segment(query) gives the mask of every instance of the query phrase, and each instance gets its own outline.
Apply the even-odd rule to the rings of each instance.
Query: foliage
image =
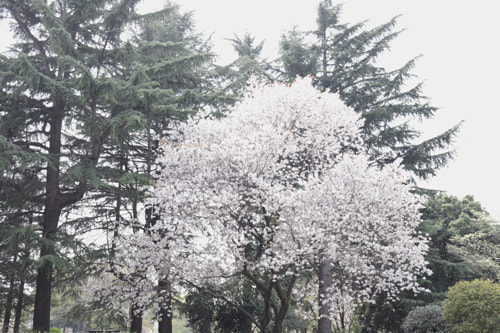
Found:
[[[433,272],[427,279],[419,281],[420,285],[428,290],[417,295],[404,292],[399,295],[400,300],[396,302],[389,302],[381,297],[374,305],[365,304],[361,312],[361,320],[363,324],[363,330],[367,332],[382,328],[393,330],[398,330],[404,319],[412,309],[425,305],[440,304],[443,300],[449,287],[462,280],[469,280],[480,278],[498,279],[499,266],[495,262],[495,253],[500,250],[498,232],[479,203],[475,201],[472,196],[467,196],[461,200],[454,196],[442,194],[430,195],[421,210],[422,218],[418,230],[429,237],[429,249],[425,257],[429,264],[429,269]]]
[[[65,293],[55,293],[52,300],[51,324],[63,328],[68,328],[74,331],[83,331],[98,328],[118,328],[124,330],[127,328],[127,317],[114,316],[108,315],[101,309],[93,304],[86,303],[85,297],[82,297],[82,287],[78,286]]]
[[[318,57],[314,46],[306,46],[304,40],[304,35],[295,29],[282,36],[280,43],[281,62],[284,70],[283,77],[286,81],[291,82],[297,77],[304,77],[308,75],[315,75],[317,70]]]
[[[401,327],[405,333],[443,333],[448,332],[447,326],[442,315],[442,307],[438,305],[425,305],[427,306],[418,307],[412,310],[405,319]]]
[[[249,80],[252,76],[262,80],[273,81],[272,75],[274,70],[272,65],[265,59],[260,58],[264,43],[263,41],[255,45],[255,38],[249,34],[245,34],[242,38],[236,35],[230,41],[234,49],[238,55],[237,59],[228,65],[216,68],[222,78],[222,82],[220,84],[224,90],[232,93],[237,96],[243,96],[246,87]]]
[[[498,315],[500,312],[500,285],[489,280],[481,280],[477,279],[472,281],[461,281],[450,288],[443,304],[443,316],[450,327],[452,332],[494,332],[500,325],[500,319]]]
[[[439,194],[429,198],[422,210],[422,222],[419,229],[430,236],[430,250],[427,256],[431,269],[434,273],[429,279],[428,287],[433,294],[431,302],[442,301],[447,289],[461,280],[470,280],[481,277],[492,279],[498,279],[498,268],[495,262],[496,251],[499,249],[500,239],[486,213],[478,202],[474,201],[473,196],[467,196],[461,200],[454,196]]]

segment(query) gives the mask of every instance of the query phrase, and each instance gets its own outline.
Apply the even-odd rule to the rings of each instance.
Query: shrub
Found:
[[[498,327],[500,327],[500,285],[489,280],[476,280],[470,281],[462,281],[449,288],[447,296],[443,304],[443,316],[450,327],[452,332],[461,333],[498,332]]]
[[[418,307],[412,310],[405,319],[401,327],[405,333],[442,333],[449,332],[446,325],[444,318],[442,316],[442,307],[438,305],[425,305],[427,306]]]

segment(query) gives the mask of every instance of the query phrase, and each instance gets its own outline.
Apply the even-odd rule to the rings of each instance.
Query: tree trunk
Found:
[[[42,236],[44,239],[41,246],[40,257],[42,259],[47,256],[54,255],[55,251],[53,242],[55,237],[61,212],[62,200],[59,189],[60,179],[60,161],[61,145],[62,125],[64,110],[62,101],[56,101],[53,115],[50,122],[49,155],[50,162],[47,165],[47,173],[46,178],[44,211],[42,223]],[[50,308],[53,264],[49,259],[42,263],[37,272],[35,301],[33,321],[33,330],[36,332],[48,332],[50,329]]]
[[[2,333],[7,333],[9,329],[12,306],[14,296],[15,282],[15,274],[16,273],[12,272],[9,284],[9,289],[5,305],[5,313],[2,330]]]
[[[53,263],[49,261],[45,261],[39,268],[37,272],[36,286],[35,303],[33,322],[33,328],[35,332],[48,332],[50,329],[50,308],[52,284]],[[59,219],[60,211],[59,209],[52,209],[48,208],[44,214],[44,235],[45,241],[42,245],[41,249],[40,258],[56,254],[55,253],[53,242]]]
[[[275,316],[275,320],[274,325],[272,332],[275,333],[282,333],[284,330],[284,323],[288,309],[288,305],[283,305],[282,303],[282,305],[278,314],[278,315]]]
[[[158,333],[172,333],[172,320],[171,297],[171,286],[170,282],[165,278],[159,280],[158,285],[158,292],[162,295],[166,295],[166,302],[161,305],[160,306],[159,314],[160,316],[159,324]],[[164,293],[161,292],[164,291]]]
[[[142,333],[142,313],[136,313],[136,311],[134,311],[135,305],[132,305],[130,309],[131,324],[130,329],[130,333]]]
[[[252,320],[245,314],[243,314],[241,318],[241,322],[240,329],[241,333],[252,333]]]
[[[331,327],[332,325],[330,318],[329,320],[330,310],[330,305],[327,299],[332,285],[331,272],[331,260],[323,257],[323,260],[320,261],[318,275],[319,284],[318,295],[319,310],[318,329],[317,333],[331,333],[332,331]]]
[[[24,279],[21,279],[17,295],[17,302],[15,312],[15,319],[14,324],[13,333],[19,333],[21,321],[22,311],[24,303]]]

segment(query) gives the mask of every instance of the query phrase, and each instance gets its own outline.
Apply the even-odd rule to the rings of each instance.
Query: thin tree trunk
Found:
[[[330,306],[331,306],[327,300],[330,290],[332,286],[331,271],[331,260],[323,257],[323,260],[320,261],[318,275],[319,284],[318,295],[319,308],[318,333],[331,333],[332,331],[331,327],[332,325],[330,318],[329,320],[330,310]]]
[[[282,333],[284,330],[284,323],[288,309],[288,305],[284,305],[282,304],[279,312],[275,317],[274,326],[272,332],[275,333]]]
[[[12,272],[9,284],[9,289],[5,305],[5,313],[2,330],[2,333],[7,333],[9,329],[11,313],[14,295],[15,283],[15,274],[16,273]]]
[[[134,311],[135,305],[132,305],[130,309],[131,324],[130,329],[130,333],[141,333],[142,331],[142,313],[137,313],[139,312]]]
[[[19,333],[21,321],[22,313],[24,302],[24,279],[21,279],[17,295],[17,302],[15,312],[15,319],[14,324],[13,333]]]
[[[280,302],[279,307],[273,307],[275,314],[275,324],[273,329],[273,333],[282,333],[284,330],[284,323],[289,309],[290,303],[290,299],[293,288],[296,280],[296,276],[292,276],[285,290],[279,282],[274,285],[274,289],[275,289]]]
[[[171,297],[171,286],[170,282],[166,279],[160,279],[158,283],[158,292],[162,294],[162,295],[166,295],[166,303],[161,305],[159,311],[160,316],[158,333],[172,333],[172,320]]]
[[[249,317],[245,312],[238,309],[238,310],[241,314],[240,329],[241,333],[252,333],[252,318]],[[250,297],[249,295],[254,293],[253,292],[251,285],[248,280],[244,280],[243,285],[243,295]],[[241,304],[243,308],[246,308],[245,304]],[[250,308],[249,311],[251,311]]]

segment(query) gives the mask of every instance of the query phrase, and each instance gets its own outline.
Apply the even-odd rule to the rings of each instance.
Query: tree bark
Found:
[[[12,271],[11,276],[9,283],[9,289],[5,305],[5,312],[2,330],[2,333],[7,333],[9,329],[12,306],[14,296],[15,282],[15,273],[13,272]]]
[[[318,329],[318,333],[332,333],[332,324],[329,318],[330,312],[330,305],[326,298],[330,292],[329,288],[330,289],[332,285],[331,272],[331,267],[332,263],[330,259],[323,257],[319,265],[318,278],[319,282],[318,295],[319,310]]]
[[[43,261],[47,256],[54,255],[55,251],[53,243],[57,229],[61,212],[61,207],[62,200],[59,189],[60,181],[60,161],[62,128],[62,124],[64,112],[64,104],[60,101],[56,101],[53,114],[50,122],[49,153],[50,162],[47,165],[45,204],[42,223],[42,236],[44,239],[41,246],[40,257]],[[50,308],[52,281],[53,263],[49,260],[45,260],[38,269],[37,273],[36,286],[35,303],[33,321],[33,330],[36,332],[48,332],[50,329]]]
[[[47,259],[39,268],[37,272],[36,286],[35,303],[33,325],[34,332],[48,332],[50,329],[50,308],[52,285],[53,264]],[[44,214],[43,236],[45,240],[41,247],[40,258],[43,258],[47,256],[54,255],[55,251],[53,243],[61,211],[60,209],[53,207],[48,207]]]
[[[162,295],[166,295],[166,303],[160,305],[159,313],[160,317],[159,324],[158,333],[173,333],[172,328],[172,320],[171,297],[171,286],[170,282],[165,278],[159,280],[158,285],[158,292],[162,294]],[[164,293],[161,292],[164,291]]]
[[[15,319],[14,324],[13,333],[19,333],[21,320],[22,313],[24,302],[24,279],[21,279],[17,295],[17,300],[15,312]]]
[[[130,309],[131,324],[130,329],[130,333],[142,333],[142,313],[138,313],[134,311],[135,305],[132,305]]]
[[[241,318],[241,323],[240,327],[241,333],[251,333],[252,331],[252,320],[245,314],[243,314]]]

